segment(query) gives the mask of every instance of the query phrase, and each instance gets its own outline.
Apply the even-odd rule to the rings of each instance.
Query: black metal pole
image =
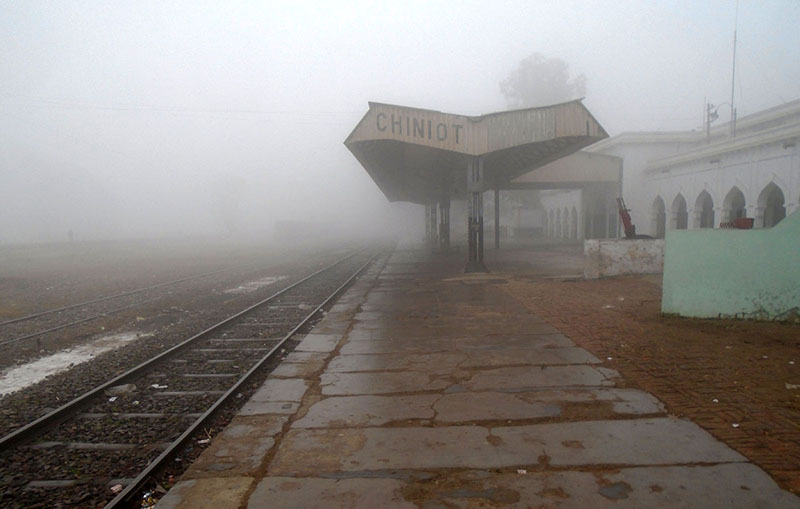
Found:
[[[499,188],[494,189],[494,207],[495,239],[495,249],[499,249],[500,245],[500,195]]]

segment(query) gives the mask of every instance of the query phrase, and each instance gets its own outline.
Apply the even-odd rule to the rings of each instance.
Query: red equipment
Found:
[[[623,198],[621,197],[616,199],[618,206],[618,211],[624,226],[624,231],[626,238],[632,239],[633,238],[637,238],[635,225],[632,224],[631,217],[629,213],[631,209],[627,209]]]

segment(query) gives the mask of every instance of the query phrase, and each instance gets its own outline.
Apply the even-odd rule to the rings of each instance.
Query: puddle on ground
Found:
[[[21,365],[0,372],[0,396],[14,392],[36,383],[48,376],[68,369],[72,365],[76,365],[87,361],[105,352],[119,348],[132,341],[153,335],[151,334],[139,334],[132,332],[125,332],[103,336],[89,343],[73,348]]]
[[[269,285],[270,285],[287,278],[287,276],[271,276],[248,282],[233,288],[227,289],[222,293],[231,294],[235,294],[248,293]]]

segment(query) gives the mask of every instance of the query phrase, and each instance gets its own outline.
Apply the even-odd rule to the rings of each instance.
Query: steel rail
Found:
[[[197,432],[206,421],[233,395],[269,360],[274,356],[276,352],[346,287],[357,277],[381,254],[380,250],[360,267],[343,283],[286,335],[230,388],[185,431],[174,441],[113,499],[103,509],[113,509],[118,507],[141,489],[142,489],[155,470],[162,466],[167,459],[193,435]]]
[[[118,298],[137,294],[142,292],[180,283],[190,280],[209,276],[232,270],[235,267],[228,267],[228,268],[210,272],[199,274],[140,288],[113,295],[101,297],[79,303],[58,308],[39,312],[0,322],[0,326],[3,326],[28,320],[84,306]]]
[[[32,436],[37,432],[69,416],[70,412],[75,412],[90,400],[107,389],[122,383],[182,349],[224,327],[242,316],[274,299],[310,279],[340,264],[356,255],[357,251],[348,255],[325,267],[316,271],[287,287],[231,316],[134,367],[106,382],[90,390],[48,413],[0,438],[0,452]]]
[[[153,302],[158,299],[149,299],[142,302],[135,303],[116,308],[96,315],[53,327],[49,329],[33,333],[23,336],[2,341],[0,341],[0,347],[10,344],[34,338],[48,333],[53,332],[76,325],[114,314],[121,311]]]

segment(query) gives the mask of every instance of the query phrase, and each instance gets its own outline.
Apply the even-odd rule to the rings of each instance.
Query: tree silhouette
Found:
[[[582,73],[570,80],[569,65],[559,58],[548,58],[540,53],[535,53],[520,61],[519,65],[500,84],[501,92],[505,97],[510,108],[522,108],[553,104],[583,97],[586,91],[586,78]]]

